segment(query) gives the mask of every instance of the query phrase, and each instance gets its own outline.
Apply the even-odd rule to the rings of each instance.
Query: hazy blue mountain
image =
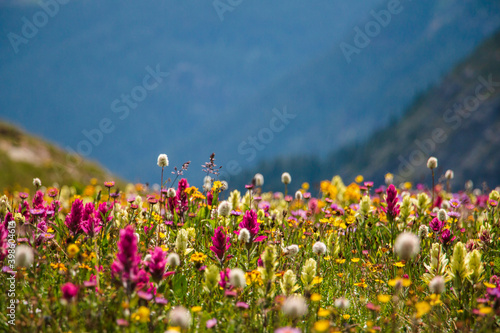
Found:
[[[266,160],[253,169],[241,173],[241,182],[234,184],[242,187],[245,179],[251,179],[256,172],[262,172],[266,179],[267,188],[280,188],[280,174],[285,170],[291,173],[294,184],[293,188],[299,188],[302,181],[312,181],[317,184],[321,179],[331,179],[333,175],[340,174],[348,184],[359,174],[379,184],[383,183],[385,173],[393,172],[396,185],[405,181],[423,182],[429,186],[431,173],[425,165],[429,156],[437,156],[439,163],[435,178],[442,181],[446,170],[450,169],[454,171],[455,177],[452,183],[456,189],[463,188],[465,181],[471,179],[478,188],[488,187],[493,188],[500,185],[500,88],[500,30],[477,48],[474,52],[451,71],[437,84],[418,97],[405,112],[402,118],[377,131],[362,142],[346,145],[324,159],[308,156],[293,156]]]
[[[272,155],[303,152],[324,154],[385,124],[391,115],[398,116],[415,95],[448,71],[499,25],[500,3],[487,1],[401,1],[401,13],[392,15],[391,22],[347,63],[339,46],[341,42],[353,44],[355,26],[363,28],[374,18],[370,11],[386,10],[390,1],[318,1],[313,4],[296,0],[286,2],[246,1],[224,13],[222,22],[212,2],[76,0],[64,5],[15,53],[9,41],[9,33],[21,34],[25,16],[30,23],[41,10],[38,5],[19,6],[5,0],[0,2],[0,116],[70,149],[91,151],[89,157],[100,161],[112,171],[133,181],[158,181],[155,159],[160,152],[168,153],[172,166],[192,159],[192,176],[201,175],[200,165],[214,151],[218,162],[225,166],[233,159],[237,166],[246,167]],[[238,148],[250,136],[256,136],[274,117],[273,108],[285,108],[296,117],[249,161],[248,146]],[[160,83],[137,105],[128,106],[121,100],[123,95],[141,91],[143,81],[155,67],[169,76],[159,76]],[[93,134],[94,145],[81,131]],[[106,133],[95,134],[101,124]]]

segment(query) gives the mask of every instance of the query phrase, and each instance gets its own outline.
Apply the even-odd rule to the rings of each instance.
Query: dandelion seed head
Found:
[[[236,288],[241,288],[245,286],[246,285],[246,281],[245,274],[242,269],[237,268],[235,268],[231,270],[229,274],[230,284]]]
[[[228,217],[232,209],[231,203],[225,200],[220,203],[218,209],[218,215],[221,216]]]
[[[303,195],[301,191],[297,191],[295,194],[295,199],[297,200],[301,200],[303,199]]]
[[[327,249],[325,244],[322,242],[319,241],[315,243],[312,248],[314,254],[321,255],[325,254]]]
[[[298,245],[294,244],[289,246],[288,246],[284,249],[284,253],[289,256],[291,257],[297,255],[298,251],[299,253],[299,249]]]
[[[286,299],[282,307],[282,310],[285,315],[290,317],[293,318],[299,318],[305,315],[306,314],[308,309],[307,304],[303,296],[297,295],[299,296],[291,296]]]
[[[167,155],[165,154],[160,154],[158,157],[157,163],[159,167],[165,167],[169,165],[169,161]]]
[[[38,178],[34,178],[33,181],[33,185],[36,187],[41,187],[42,185],[41,180]]]
[[[15,250],[15,260],[16,266],[29,268],[33,264],[34,258],[33,248],[27,245],[18,245]]]
[[[334,306],[342,310],[348,309],[350,305],[350,301],[347,299],[343,297],[336,299],[334,303]]]
[[[419,252],[420,248],[420,240],[417,236],[412,233],[408,232],[404,232],[399,235],[396,239],[394,247],[395,252],[398,254],[401,259],[406,260],[410,259],[410,258],[415,256]]]
[[[291,183],[291,176],[288,172],[284,172],[281,177],[281,180],[283,184],[287,184],[286,185]]]
[[[430,157],[427,162],[427,167],[432,170],[437,168],[438,164],[438,162],[437,158],[434,157]]]
[[[167,264],[170,266],[175,267],[180,265],[180,258],[178,254],[176,253],[170,253],[167,257]]]
[[[190,327],[191,323],[191,315],[189,311],[185,308],[183,306],[179,306],[174,308],[170,311],[169,316],[170,322],[172,326],[177,326],[182,328],[183,329],[187,329]]]
[[[444,292],[445,288],[445,279],[441,276],[437,275],[439,276],[435,276],[429,283],[429,290],[434,294],[440,294]]]
[[[248,243],[250,240],[251,236],[249,230],[245,228],[243,228],[239,231],[238,240],[241,242]]]
[[[264,178],[262,174],[258,173],[256,173],[253,179],[256,187],[262,187],[264,183]]]

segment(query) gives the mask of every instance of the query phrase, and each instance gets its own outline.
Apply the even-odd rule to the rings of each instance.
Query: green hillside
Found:
[[[63,150],[37,137],[29,135],[20,129],[10,124],[4,122],[0,122],[0,187],[8,189],[16,189],[31,188],[34,176],[40,178],[44,186],[51,186],[55,183],[62,184],[72,184],[76,185],[83,184],[88,184],[91,179],[95,177],[98,181],[113,180],[123,183],[115,177],[101,166],[96,163],[84,160],[69,154]]]

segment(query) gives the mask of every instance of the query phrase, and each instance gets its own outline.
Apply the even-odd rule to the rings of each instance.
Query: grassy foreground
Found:
[[[44,332],[339,332],[411,331],[416,332],[490,332],[500,330],[500,281],[498,192],[467,189],[454,193],[449,192],[445,183],[432,186],[404,184],[397,189],[388,173],[385,185],[378,187],[359,176],[348,186],[337,176],[313,189],[305,182],[293,196],[286,193],[292,177],[283,173],[283,192],[262,193],[263,176],[257,175],[244,193],[226,190],[227,184],[218,180],[213,158],[205,167],[208,177],[202,189],[191,186],[182,177],[182,169],[173,171],[179,176],[175,181],[162,182],[169,161],[160,159],[162,187],[155,192],[140,184],[132,185],[118,193],[112,180],[101,185],[94,181],[84,188],[45,188],[35,179],[32,194],[6,191],[0,202],[0,258],[3,263],[0,284],[3,294],[0,298],[0,326],[4,331]],[[453,173],[447,173],[447,182],[452,181]]]

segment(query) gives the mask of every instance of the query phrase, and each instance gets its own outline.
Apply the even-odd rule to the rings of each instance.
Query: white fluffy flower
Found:
[[[218,215],[221,216],[227,217],[230,213],[232,208],[231,205],[231,203],[225,200],[225,201],[220,202],[218,209]]]
[[[38,178],[34,178],[33,181],[33,185],[36,187],[41,187],[42,184],[40,179]]]
[[[402,260],[407,260],[412,257],[419,253],[420,247],[420,239],[415,234],[408,232],[404,232],[399,235],[396,239],[394,247],[395,252],[397,253]]]
[[[298,251],[299,253],[299,249],[298,245],[292,244],[294,245],[287,246],[284,250],[285,255],[289,256],[290,257],[297,255]]]
[[[286,184],[290,184],[291,182],[291,176],[288,172],[284,172],[281,177],[281,179],[282,183]]]
[[[185,308],[183,306],[179,306],[172,309],[169,314],[170,324],[173,326],[177,326],[183,328],[181,329],[186,329],[190,327],[191,323],[191,315],[189,311]]]
[[[172,198],[176,196],[176,190],[173,188],[169,188],[167,191],[167,196],[168,198]]]
[[[158,157],[157,163],[159,167],[165,167],[169,165],[169,161],[167,155],[165,154],[160,154]]]
[[[447,220],[448,218],[447,212],[444,209],[440,209],[438,212],[437,216],[439,220],[439,221],[443,222]]]
[[[260,187],[262,187],[264,183],[264,178],[262,174],[258,173],[256,174],[255,174],[254,178],[255,186]]]
[[[303,316],[307,313],[308,307],[307,309],[307,304],[303,296],[297,295],[299,296],[291,296],[286,299],[282,307],[282,310],[284,314],[292,318],[298,318]]]
[[[222,182],[221,180],[222,187],[221,185],[221,189],[225,191],[226,190],[229,188],[228,182],[224,180]]]
[[[27,245],[20,245],[16,247],[15,252],[15,260],[16,266],[29,268],[33,264],[34,258],[33,248]]]
[[[173,267],[181,265],[180,264],[180,259],[178,254],[176,253],[170,253],[167,257],[167,263],[169,266],[173,266]]]
[[[438,162],[437,158],[433,157],[430,157],[427,162],[427,167],[432,170],[433,169],[437,168],[438,164]]]
[[[314,253],[318,255],[323,255],[326,251],[326,246],[323,242],[319,242],[319,241],[315,243],[312,248],[313,252]]]
[[[350,305],[350,301],[347,299],[343,297],[336,299],[334,303],[334,306],[338,308],[343,310],[347,309]]]
[[[451,170],[447,170],[445,174],[445,178],[449,180],[453,179],[454,177],[454,172]]]
[[[423,239],[428,236],[429,231],[429,227],[425,225],[422,225],[419,227],[418,236]]]
[[[301,200],[303,199],[303,195],[301,191],[297,191],[295,194],[295,199],[297,200]]]
[[[243,228],[239,231],[238,240],[242,242],[247,243],[250,241],[250,237],[251,237],[249,230],[245,228]]]
[[[229,276],[230,284],[236,288],[241,288],[245,286],[246,285],[246,281],[245,274],[240,268],[235,268],[230,271]]]
[[[429,287],[430,291],[434,294],[441,294],[445,289],[445,281],[443,277],[438,275],[439,276],[435,276],[429,283]]]

